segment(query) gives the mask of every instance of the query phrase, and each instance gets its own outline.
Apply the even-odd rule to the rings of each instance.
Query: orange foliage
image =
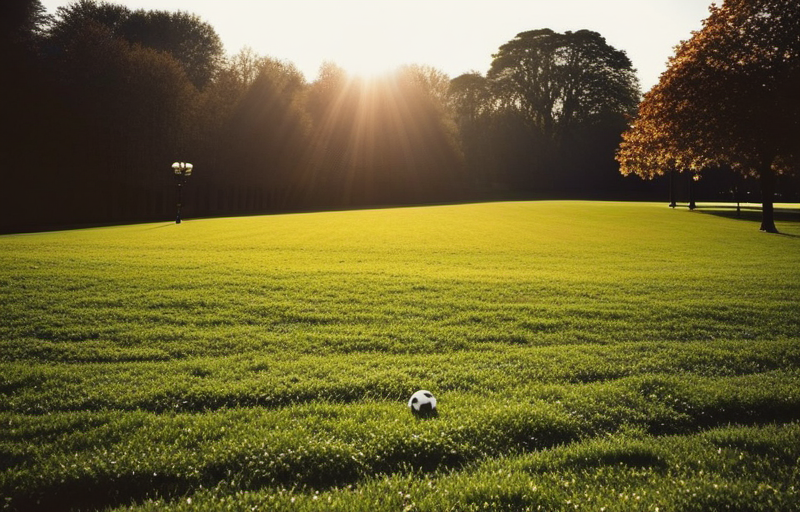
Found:
[[[624,135],[617,157],[624,175],[633,173],[645,178],[651,178],[670,170],[699,172],[706,168],[726,165],[744,174],[761,177],[797,168],[800,133],[800,4],[783,0],[726,0],[722,7],[713,5],[702,29],[678,46],[658,84],[645,95],[630,129]]]

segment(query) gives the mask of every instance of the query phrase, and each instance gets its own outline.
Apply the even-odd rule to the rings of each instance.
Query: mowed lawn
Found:
[[[0,237],[0,510],[373,510],[377,511],[556,510],[629,511],[800,510],[800,213],[796,210],[777,221],[781,235],[760,234],[757,221],[732,219],[718,211],[670,210],[665,204],[542,201],[494,203],[195,220]],[[405,401],[416,389],[429,389],[439,400],[439,417],[421,421],[410,414]]]

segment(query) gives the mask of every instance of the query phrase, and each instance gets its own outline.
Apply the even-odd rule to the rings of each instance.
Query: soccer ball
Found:
[[[435,397],[427,390],[421,390],[414,393],[411,397],[408,403],[408,406],[413,414],[424,417],[431,416],[435,416],[437,413],[436,409],[437,401]]]

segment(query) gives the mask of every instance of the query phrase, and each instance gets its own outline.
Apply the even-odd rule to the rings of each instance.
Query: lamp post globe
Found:
[[[181,224],[182,193],[182,188],[188,178],[192,174],[193,164],[186,162],[175,162],[171,165],[177,184],[177,207],[176,224]]]

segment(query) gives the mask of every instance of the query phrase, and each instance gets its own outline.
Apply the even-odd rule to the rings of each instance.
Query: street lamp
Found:
[[[182,223],[181,222],[182,192],[182,186],[192,173],[193,167],[192,163],[182,162],[176,162],[171,165],[174,172],[174,175],[176,179],[178,189],[177,202],[177,209],[176,224]]]

